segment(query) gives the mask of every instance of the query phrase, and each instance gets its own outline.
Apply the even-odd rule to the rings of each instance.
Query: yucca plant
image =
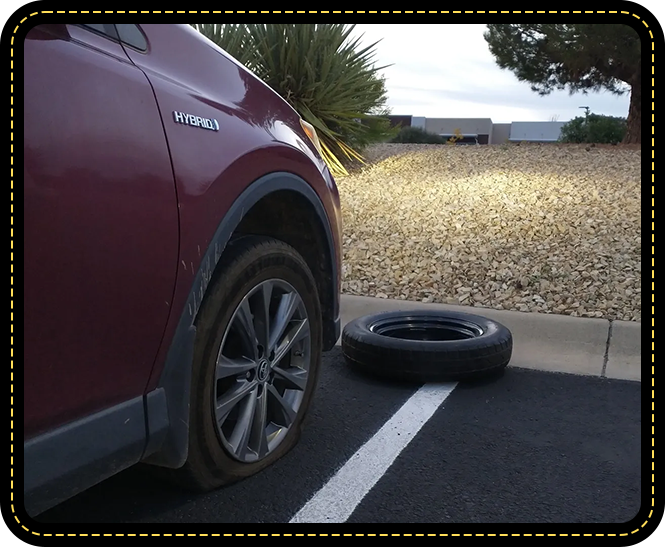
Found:
[[[335,175],[348,174],[343,164],[346,160],[364,162],[360,150],[371,142],[389,137],[390,129],[383,116],[377,116],[377,112],[385,113],[386,91],[384,81],[379,72],[383,67],[375,67],[374,60],[376,42],[364,47],[360,46],[361,37],[351,38],[355,25],[330,24],[267,24],[227,25],[205,24],[193,26],[252,71],[293,106],[303,119],[315,127],[319,136],[324,158]]]

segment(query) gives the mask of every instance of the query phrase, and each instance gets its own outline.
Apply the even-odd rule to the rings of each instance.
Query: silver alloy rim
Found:
[[[283,440],[295,420],[302,402],[308,378],[311,353],[311,337],[307,311],[302,299],[294,287],[282,280],[270,279],[259,284],[247,293],[235,310],[223,336],[215,366],[214,415],[222,443],[230,455],[237,460],[248,463],[260,460],[272,453]]]

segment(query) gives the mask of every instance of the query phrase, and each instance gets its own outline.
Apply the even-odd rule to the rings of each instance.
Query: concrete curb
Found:
[[[435,309],[457,311],[481,315],[500,322],[511,330],[515,342],[510,366],[539,370],[630,380],[641,381],[641,323],[589,318],[581,318],[562,315],[518,312],[485,308],[426,303],[358,296],[342,295],[341,304],[342,328],[350,321],[358,317],[383,311],[414,309]]]

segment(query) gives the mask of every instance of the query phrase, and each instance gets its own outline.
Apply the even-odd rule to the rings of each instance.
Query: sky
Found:
[[[531,91],[529,83],[518,81],[512,72],[498,67],[483,37],[486,25],[476,24],[465,25],[445,24],[423,25],[389,24],[356,25],[354,35],[363,36],[362,43],[366,45],[382,40],[375,46],[377,66],[391,65],[381,71],[386,80],[389,107],[394,115],[409,115],[431,117],[474,117],[490,118],[496,123],[519,121],[566,121],[584,114],[583,106],[588,106],[593,113],[615,116],[628,117],[629,92],[619,96],[606,92],[570,95],[568,91],[554,91],[545,97]],[[640,2],[644,6],[660,18],[654,2]]]

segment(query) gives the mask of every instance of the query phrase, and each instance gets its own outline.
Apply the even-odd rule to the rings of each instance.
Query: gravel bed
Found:
[[[365,154],[371,163],[347,177],[338,179],[344,224],[342,292],[349,294],[546,313],[636,321],[641,321],[641,152],[639,148],[539,144],[470,146],[384,144],[372,148]]]

